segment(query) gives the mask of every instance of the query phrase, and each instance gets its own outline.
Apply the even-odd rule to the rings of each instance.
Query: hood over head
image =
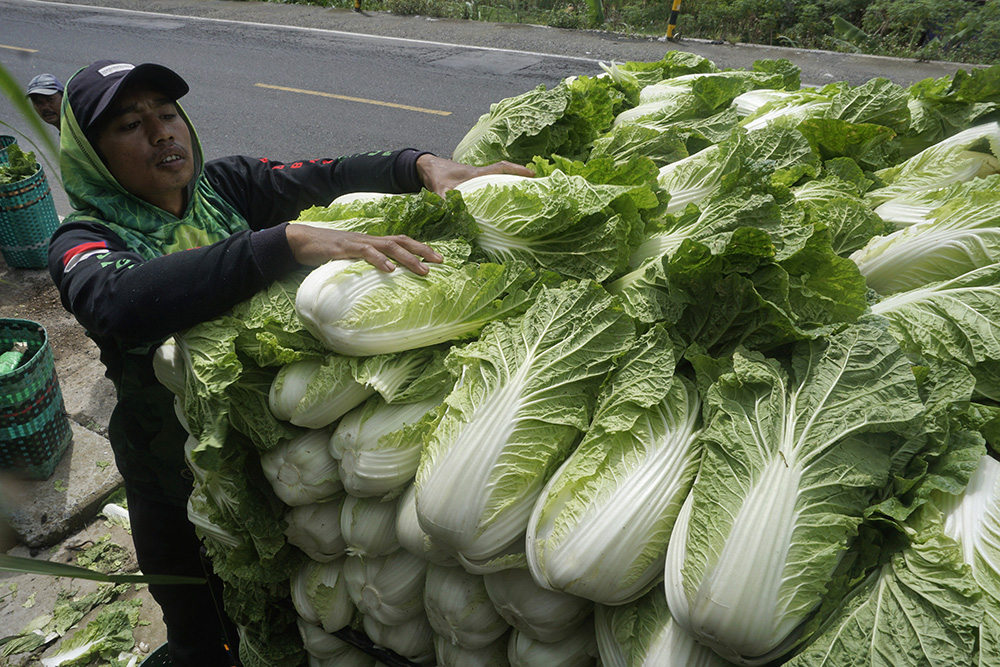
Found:
[[[179,218],[128,192],[107,169],[94,146],[95,133],[102,116],[111,106],[121,92],[135,84],[150,84],[176,100],[189,91],[189,86],[180,76],[165,66],[150,63],[137,65],[111,60],[100,60],[80,70],[67,82],[62,104],[60,143],[60,169],[64,186],[74,211],[64,221],[95,220],[113,229],[132,248],[147,258],[180,250],[209,244],[227,236],[237,228],[246,227],[245,221],[236,221],[231,207],[220,201],[203,176],[204,157],[201,143],[189,118],[178,103],[177,110],[190,130],[191,142],[190,151],[195,163],[194,175],[188,186],[187,210]]]

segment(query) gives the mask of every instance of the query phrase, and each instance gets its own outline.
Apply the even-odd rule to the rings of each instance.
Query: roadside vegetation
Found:
[[[750,43],[981,64],[1000,63],[1000,0],[874,0],[685,0],[681,5],[673,37]],[[597,29],[635,36],[661,37],[667,35],[672,5],[671,0],[451,0],[360,0],[361,10],[387,11],[399,14],[500,22],[526,23],[576,29]],[[353,9],[356,0],[273,0]]]

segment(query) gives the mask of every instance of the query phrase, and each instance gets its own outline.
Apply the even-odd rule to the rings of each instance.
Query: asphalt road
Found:
[[[953,75],[959,65],[684,40],[676,43],[646,38],[627,38],[597,31],[569,31],[542,27],[405,17],[380,12],[362,13],[295,4],[217,0],[0,0],[0,62],[22,83],[41,72],[51,72],[64,80],[84,64],[103,58],[165,63],[186,77],[193,90],[182,102],[194,121],[208,157],[239,153],[285,160],[334,156],[367,150],[413,146],[446,156],[492,103],[540,85],[552,86],[568,75],[600,73],[600,62],[659,59],[670,48],[703,54],[721,67],[749,67],[759,58],[788,58],[801,67],[803,84],[816,85],[843,80],[857,84],[879,75],[906,85],[922,78]],[[6,98],[1,98],[0,119],[22,132],[27,129]],[[55,199],[60,215],[70,211],[64,194],[56,186]]]

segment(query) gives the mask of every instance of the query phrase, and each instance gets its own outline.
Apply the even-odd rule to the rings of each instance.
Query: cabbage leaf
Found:
[[[543,290],[526,314],[485,328],[479,340],[453,350],[446,361],[458,379],[455,389],[446,399],[444,413],[427,440],[416,478],[416,502],[419,524],[435,543],[474,560],[492,559],[523,536],[531,509],[543,486],[589,424],[595,394],[615,358],[633,345],[633,325],[604,289],[592,283],[582,282]]]
[[[400,352],[470,337],[492,319],[522,312],[530,295],[525,289],[534,275],[524,264],[512,261],[500,264],[466,262],[471,248],[464,241],[434,244],[446,259],[442,264],[428,263],[429,272],[424,276],[402,269],[387,273],[362,260],[335,260],[313,269],[297,290],[295,307],[305,326],[332,351],[342,355],[367,356]]]
[[[546,485],[528,522],[526,549],[529,568],[541,585],[606,604],[621,604],[641,596],[661,577],[670,531],[700,464],[700,449],[694,444],[700,425],[700,400],[693,384],[676,374],[673,346],[666,329],[659,325],[641,338],[616,369],[599,397],[594,418],[583,440]]]
[[[862,519],[863,512],[889,480],[888,469],[904,436],[880,431],[904,432],[924,410],[908,360],[888,333],[868,324],[859,324],[824,339],[796,344],[789,366],[753,353],[735,354],[732,373],[723,375],[707,392],[707,425],[703,434],[705,453],[702,467],[678,519],[668,549],[664,583],[672,615],[684,627],[728,659],[758,665],[786,653],[798,639],[797,630],[817,608]]]

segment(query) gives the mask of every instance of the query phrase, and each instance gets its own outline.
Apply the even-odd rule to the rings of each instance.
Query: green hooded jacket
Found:
[[[283,222],[295,218],[304,207],[328,203],[345,192],[362,190],[388,192],[414,191],[420,188],[415,166],[418,151],[377,152],[333,159],[311,160],[285,165],[263,159],[235,156],[205,162],[198,135],[180,106],[176,107],[191,131],[191,152],[197,164],[189,189],[187,208],[179,218],[129,193],[109,172],[78,123],[67,95],[63,97],[60,165],[64,186],[75,211],[66,217],[50,241],[49,268],[66,308],[77,318],[100,349],[101,358],[116,389],[117,403],[109,423],[109,436],[120,471],[130,488],[176,505],[186,504],[192,477],[184,459],[183,446],[188,436],[176,418],[173,395],[157,381],[151,364],[156,349],[171,334],[216,316],[292,271],[299,270],[284,235]]]

